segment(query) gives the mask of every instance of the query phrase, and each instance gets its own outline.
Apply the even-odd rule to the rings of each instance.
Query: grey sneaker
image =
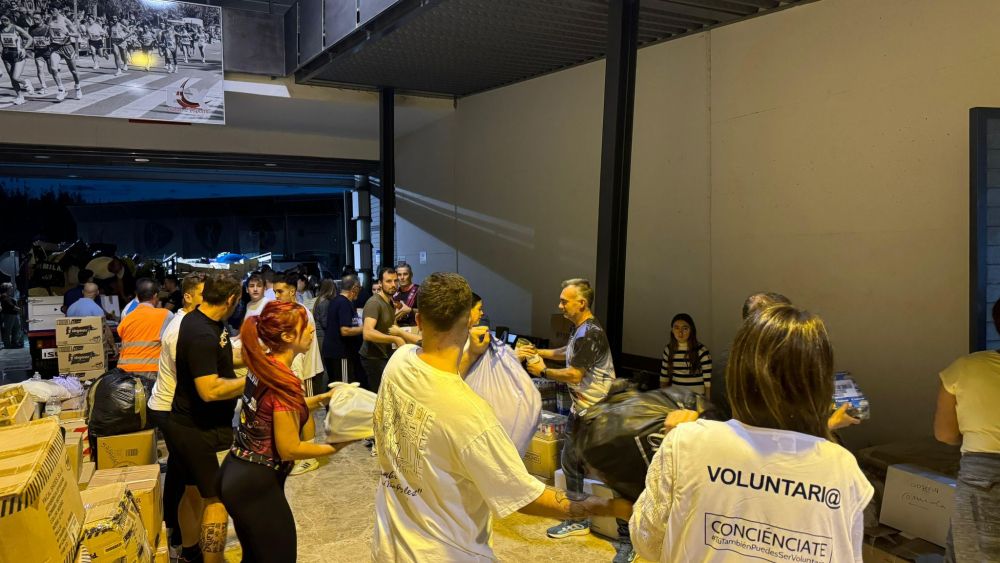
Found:
[[[557,525],[552,527],[547,530],[547,534],[549,538],[559,539],[571,536],[586,535],[590,533],[590,520],[584,520],[577,521],[573,520],[566,520]]]
[[[616,542],[616,554],[612,562],[613,563],[632,563],[636,558],[636,554],[630,541],[628,542]]]

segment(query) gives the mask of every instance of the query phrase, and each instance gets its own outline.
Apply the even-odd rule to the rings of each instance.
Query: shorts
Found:
[[[99,50],[104,48],[104,41],[102,40],[91,40],[90,39],[89,44],[92,49],[96,49]]]
[[[77,49],[75,45],[71,44],[66,44],[64,45],[54,46],[54,50],[51,52],[59,54],[62,59],[72,61],[72,59],[76,57],[77,53]]]
[[[11,50],[4,50],[0,56],[4,62],[11,64],[15,64],[24,61],[27,57],[26,52],[22,50],[23,51]]]
[[[34,58],[37,59],[43,59],[48,60],[51,56],[53,49],[50,45],[46,47],[33,48]]]
[[[233,441],[233,429],[229,427],[210,429],[200,429],[178,421],[178,417],[172,414],[166,427],[168,448],[171,456],[178,456],[176,467],[181,475],[176,476],[183,482],[197,487],[203,499],[218,498],[218,491],[217,487],[219,471],[218,453],[229,450]]]

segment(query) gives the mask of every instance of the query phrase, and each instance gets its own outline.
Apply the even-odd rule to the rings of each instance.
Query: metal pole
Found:
[[[604,325],[613,357],[617,363],[621,357],[626,264],[629,190],[636,65],[639,0],[612,0],[609,7],[608,38],[606,65],[598,228],[597,260],[595,294],[595,313]]]
[[[380,234],[381,266],[390,266],[394,264],[395,212],[395,165],[394,142],[394,88],[381,88],[379,95],[380,117],[380,182],[382,194],[380,201],[380,220],[381,230]]]

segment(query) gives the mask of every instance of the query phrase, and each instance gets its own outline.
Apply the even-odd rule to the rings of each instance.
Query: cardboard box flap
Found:
[[[80,493],[86,510],[85,525],[83,538],[88,539],[115,529],[119,529],[124,526],[129,514],[129,504],[133,505],[131,510],[138,512],[132,494],[122,482],[95,487],[90,487]]]
[[[0,517],[19,510],[35,501],[45,482],[49,480],[55,471],[62,469],[63,439],[57,419],[50,417],[19,425],[0,428],[0,444],[4,444],[0,456]]]

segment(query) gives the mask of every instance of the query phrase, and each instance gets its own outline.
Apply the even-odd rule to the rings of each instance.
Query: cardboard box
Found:
[[[0,536],[2,543],[0,550],[0,563],[55,561],[62,562],[74,558],[84,519],[84,508],[68,458],[64,452],[64,439],[56,418],[45,418],[34,422],[0,428]]]
[[[110,484],[120,483],[125,485],[133,494],[139,510],[142,523],[151,544],[155,543],[160,531],[163,520],[163,503],[159,464],[98,470],[93,476],[88,487],[98,487]]]
[[[528,472],[544,479],[553,479],[555,471],[560,468],[560,455],[563,442],[561,439],[544,439],[536,436],[533,437],[528,449],[525,453],[523,457]]]
[[[84,371],[104,370],[106,366],[105,350],[102,343],[95,344],[59,346],[57,350],[59,373],[74,373]]]
[[[66,433],[64,440],[64,448],[68,459],[73,471],[73,475],[75,480],[79,479],[83,463],[82,454],[83,447],[82,446],[81,435],[77,433]]]
[[[27,298],[27,310],[28,314],[27,331],[31,332],[42,331],[50,331],[55,329],[55,324],[57,320],[65,318],[62,308],[63,300],[63,296],[32,296]]]
[[[954,498],[956,483],[954,478],[939,474],[914,465],[899,464],[890,466],[887,471],[886,481],[879,521],[910,535],[923,539],[941,546],[945,545],[947,535],[954,506]]]
[[[7,389],[0,393],[0,427],[26,423],[31,420],[35,412],[36,408],[35,402],[29,397],[23,387],[19,386],[15,386]]]
[[[132,494],[122,483],[89,488],[81,493],[86,509],[86,514],[81,542],[87,549],[94,560],[106,561],[142,562],[151,560],[152,553]]]
[[[76,555],[74,559],[74,563],[92,563],[91,557],[85,546],[81,544],[78,546]]]
[[[591,517],[591,530],[596,533],[611,539],[619,539],[617,520],[612,517]],[[583,492],[589,494],[609,498],[615,498],[617,495],[609,488],[600,481],[595,479],[585,478],[583,486]],[[554,474],[554,487],[562,490],[566,490],[566,479],[563,470],[559,469]]]
[[[153,563],[170,563],[167,532],[165,523],[164,523],[159,533],[159,537],[154,555]]]
[[[92,451],[91,451],[88,426],[85,420],[81,417],[72,419],[60,420],[60,425],[65,431],[67,435],[71,433],[78,434],[81,440],[82,454],[83,461],[93,461]]]
[[[62,421],[73,420],[83,420],[85,417],[85,411],[82,409],[77,409],[73,410],[62,410],[59,415],[59,419]]]
[[[154,430],[150,429],[135,433],[97,438],[97,456],[96,460],[98,469],[147,465],[157,463],[155,434]]]
[[[104,335],[104,323],[102,317],[92,316],[90,317],[71,317],[58,319],[55,324],[55,333],[57,346],[92,344],[103,343]]]
[[[81,491],[87,489],[96,469],[96,464],[93,462],[85,461],[83,463],[78,481],[78,487]]]

